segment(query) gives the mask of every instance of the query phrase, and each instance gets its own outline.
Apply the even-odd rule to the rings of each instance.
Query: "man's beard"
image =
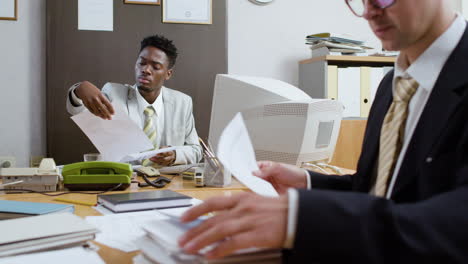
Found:
[[[152,92],[156,90],[154,89],[149,87],[141,86],[136,87],[138,88],[138,90],[145,92]]]

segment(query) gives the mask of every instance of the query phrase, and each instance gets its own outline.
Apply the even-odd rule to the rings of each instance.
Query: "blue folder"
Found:
[[[21,217],[39,215],[52,213],[67,212],[74,213],[74,205],[62,204],[49,203],[29,202],[20,201],[0,200],[0,219],[7,219]]]

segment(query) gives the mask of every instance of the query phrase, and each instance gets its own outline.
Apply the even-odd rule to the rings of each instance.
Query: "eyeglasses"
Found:
[[[397,0],[345,0],[347,5],[356,16],[361,17],[363,16],[365,11],[365,7],[368,1],[370,1],[373,6],[380,9],[384,9],[389,7],[393,5],[396,1]]]

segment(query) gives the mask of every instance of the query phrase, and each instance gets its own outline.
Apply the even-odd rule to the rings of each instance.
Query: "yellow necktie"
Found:
[[[145,134],[146,134],[153,144],[155,150],[157,148],[157,144],[156,140],[157,136],[155,127],[153,123],[153,118],[152,118],[155,113],[155,111],[153,107],[152,106],[148,106],[144,111],[145,118],[145,122],[143,130]],[[147,159],[143,161],[142,165],[147,166],[152,164],[152,162],[148,159]]]
[[[408,113],[408,106],[411,99],[419,85],[414,79],[409,79],[397,78],[395,92],[393,96],[393,101],[384,119],[380,136],[380,145],[378,165],[378,173],[375,185],[372,192],[377,196],[383,197],[386,193],[389,181],[389,179],[393,173],[397,161],[403,144],[405,130],[405,126]]]

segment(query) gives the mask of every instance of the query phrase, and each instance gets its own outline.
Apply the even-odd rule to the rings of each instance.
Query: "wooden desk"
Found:
[[[183,181],[181,176],[175,176],[170,184],[162,189],[168,189],[176,191],[198,199],[204,200],[214,196],[225,195],[231,195],[242,192],[249,190],[234,178],[230,186],[224,188],[202,187],[204,188],[196,187],[192,181]],[[132,258],[139,253],[138,251],[127,253],[121,251],[95,242],[94,243],[100,247],[99,254],[106,263],[128,264],[132,263]],[[54,197],[47,196],[35,193],[27,193],[23,194],[0,194],[0,200],[11,200],[35,202],[56,203],[61,203],[63,202],[53,201]],[[80,205],[75,204],[75,214],[82,217],[89,216],[98,216],[102,215],[90,206]],[[97,195],[71,193],[60,196],[62,198],[90,202],[96,202]],[[156,189],[152,187],[139,188],[136,183],[132,183],[129,189],[125,191],[115,192],[110,193],[153,191]],[[137,180],[143,183],[143,180],[138,177]]]
[[[211,197],[223,195],[228,196],[247,191],[249,190],[234,178],[230,186],[222,188],[204,187],[202,188],[196,187],[192,181],[183,181],[181,176],[175,176],[170,184],[162,189],[168,189],[176,191],[201,200],[207,199]],[[98,253],[105,263],[120,264],[132,264],[132,258],[140,252],[138,251],[127,253],[93,241],[93,243],[100,247]],[[56,198],[35,193],[26,193],[24,194],[0,194],[0,199],[7,200],[53,203],[61,203],[52,199]],[[101,214],[89,206],[75,204],[75,214],[82,217],[91,216],[99,216]],[[96,202],[97,195],[71,193],[60,196],[61,198],[77,200],[89,202]],[[139,188],[136,183],[133,183],[127,191],[113,192],[112,193],[152,191],[156,189],[152,187]],[[344,169],[344,173],[351,173],[354,171]],[[136,178],[142,183],[143,179]],[[330,174],[334,174],[330,169]]]

